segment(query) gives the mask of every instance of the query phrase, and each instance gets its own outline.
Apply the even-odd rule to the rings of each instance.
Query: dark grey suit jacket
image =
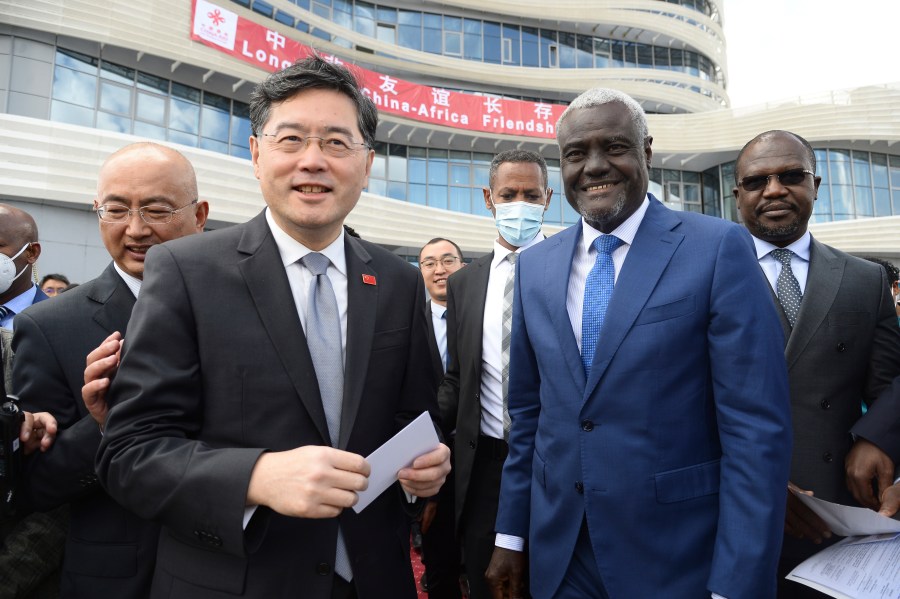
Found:
[[[86,356],[115,330],[125,335],[135,298],[111,263],[99,277],[53,299],[34,305],[16,316],[13,345],[16,355],[13,368],[13,388],[19,395],[25,410],[50,412],[58,420],[60,432],[51,449],[46,453],[36,452],[26,461],[27,499],[35,509],[46,510],[71,502],[71,517],[63,567],[60,596],[67,598],[121,597],[126,599],[146,597],[155,559],[158,526],[137,517],[113,501],[99,485],[94,470],[94,461],[101,437],[98,426],[88,413],[81,398]]]
[[[456,488],[456,502],[455,507],[457,532],[463,515],[480,431],[481,406],[480,397],[482,374],[482,340],[485,304],[493,251],[452,274],[448,281],[447,337],[448,345],[448,368],[438,392],[438,396],[445,437],[456,427],[453,464]]]
[[[314,368],[278,249],[262,213],[247,223],[153,247],[148,254],[141,296],[135,308],[121,365],[111,390],[114,403],[98,456],[98,475],[113,496],[143,516],[163,523],[152,597],[194,599],[233,597],[329,597],[339,521],[345,538],[360,599],[383,597],[416,597],[409,557],[409,529],[398,492],[387,491],[359,514],[348,509],[335,519],[289,518],[259,507],[245,531],[242,526],[249,480],[258,457],[265,451],[283,451],[306,445],[329,445],[329,436]],[[344,403],[338,448],[366,456],[426,409],[437,416],[424,313],[424,283],[416,269],[377,245],[345,236],[348,283],[348,308]]]

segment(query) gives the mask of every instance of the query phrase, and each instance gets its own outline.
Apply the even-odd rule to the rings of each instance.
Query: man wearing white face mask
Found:
[[[29,214],[17,208],[0,203],[0,326],[11,329],[15,315],[34,303],[47,299],[46,295],[41,291],[33,281],[33,266],[41,252],[36,223]]]
[[[544,214],[550,204],[552,191],[548,186],[547,165],[540,155],[529,151],[513,150],[498,154],[491,162],[488,188],[484,189],[485,206],[494,215],[499,235],[492,252],[449,277],[447,313],[448,368],[438,395],[445,435],[456,428],[456,442],[453,467],[456,475],[456,528],[460,536],[471,599],[490,598],[484,577],[495,544],[494,523],[498,505],[501,471],[508,450],[506,440],[510,424],[505,408],[509,342],[515,262],[520,252],[540,242],[543,238],[540,232]]]

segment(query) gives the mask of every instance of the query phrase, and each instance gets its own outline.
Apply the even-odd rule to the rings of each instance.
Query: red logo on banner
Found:
[[[566,107],[562,105],[537,103],[457,92],[413,83],[355,66],[349,66],[359,80],[365,95],[370,98],[380,111],[417,121],[475,131],[553,139],[557,120]],[[194,22],[205,17],[215,20],[215,12],[221,18],[220,9],[208,2],[195,0],[192,15],[192,39],[265,70],[274,72],[314,53],[313,49],[253,21],[238,16],[233,45],[198,35]],[[344,64],[340,58],[323,54],[323,58],[337,64]],[[201,4],[214,10],[205,15],[200,8]]]
[[[216,8],[216,10],[207,14],[207,17],[211,19],[215,25],[219,25],[225,21],[225,19],[222,15],[220,10]]]

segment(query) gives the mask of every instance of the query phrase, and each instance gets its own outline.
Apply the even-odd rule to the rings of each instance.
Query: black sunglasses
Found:
[[[754,175],[745,177],[741,179],[738,185],[746,191],[751,192],[759,191],[766,188],[771,177],[776,177],[782,186],[795,186],[803,183],[807,175],[814,175],[815,173],[809,170],[803,169],[792,169],[779,173],[764,175]]]

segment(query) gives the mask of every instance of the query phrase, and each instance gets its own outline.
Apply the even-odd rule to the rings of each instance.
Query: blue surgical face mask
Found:
[[[493,202],[492,193],[491,200],[495,210],[495,222],[499,233],[511,246],[522,247],[535,238],[540,231],[545,210],[545,205],[521,201],[497,204]]]

